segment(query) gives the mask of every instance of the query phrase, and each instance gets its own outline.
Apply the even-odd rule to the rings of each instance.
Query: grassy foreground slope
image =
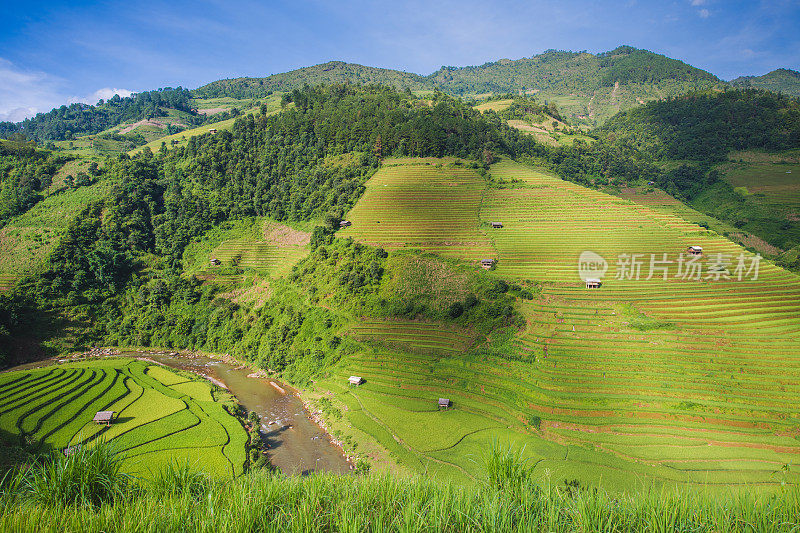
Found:
[[[172,461],[184,462],[213,475],[237,475],[243,473],[247,435],[237,419],[228,413],[222,405],[233,402],[229,394],[213,391],[209,383],[180,375],[160,366],[129,359],[111,359],[96,361],[71,362],[35,370],[23,370],[0,374],[0,428],[5,445],[25,441],[38,443],[41,450],[61,450],[74,446],[90,446],[99,441],[109,441],[125,458],[125,471],[147,477]],[[95,424],[92,419],[96,411],[111,410],[117,412],[117,420],[109,426]]]
[[[509,182],[499,187],[484,183],[479,223],[469,213],[459,214],[460,225],[425,215],[443,204],[442,214],[463,203],[459,200],[433,206],[427,194],[397,196],[397,191],[412,186],[421,166],[390,167],[377,173],[352,213],[362,213],[362,202],[395,207],[377,223],[356,216],[347,233],[356,239],[383,245],[399,242],[397,234],[425,249],[471,261],[476,257],[475,249],[464,246],[463,230],[491,239],[498,263],[494,274],[505,279],[541,281],[541,295],[518,305],[529,321],[525,331],[503,344],[498,357],[479,350],[456,355],[416,349],[414,354],[383,349],[349,359],[337,374],[325,383],[348,408],[349,420],[388,447],[402,462],[461,475],[475,475],[470,463],[494,434],[527,446],[541,476],[547,471],[588,480],[601,477],[607,486],[622,486],[637,478],[701,484],[774,484],[798,479],[800,413],[794,400],[800,388],[800,280],[794,275],[761,260],[757,279],[744,271],[740,282],[735,271],[741,253],[746,270],[752,263],[752,255],[723,237],[673,215],[563,181],[548,172],[511,162],[501,162],[491,168],[492,176]],[[577,274],[578,255],[586,249],[603,255],[610,265],[602,289],[587,292]],[[676,278],[678,258],[690,244],[704,246],[701,280]],[[643,254],[640,279],[616,279],[618,254]],[[660,270],[649,281],[650,254],[673,261],[665,281]],[[354,391],[341,385],[349,374],[364,375],[368,383]],[[434,400],[441,395],[454,399],[455,411],[439,413]],[[434,183],[445,183],[450,171],[453,184],[462,170],[443,167]],[[716,262],[727,263],[729,280],[708,270]],[[455,199],[480,186],[473,184],[450,189]],[[417,327],[407,327],[407,338],[423,334]],[[488,221],[503,221],[503,229],[488,229]],[[401,325],[390,325],[394,336]]]

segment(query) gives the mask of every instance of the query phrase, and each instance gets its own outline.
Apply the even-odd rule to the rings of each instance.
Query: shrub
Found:
[[[104,503],[109,503],[125,494],[131,477],[121,472],[123,457],[115,452],[110,444],[100,443],[93,446],[83,446],[67,457],[59,454],[42,457],[28,468],[19,472],[19,481],[16,485],[20,491],[43,503],[50,505],[60,504],[67,505],[98,506]]]
[[[149,488],[151,492],[159,496],[164,497],[187,495],[195,499],[198,499],[206,494],[210,485],[210,480],[207,475],[190,467],[188,463],[179,464],[176,462],[170,462],[156,474],[150,483]]]

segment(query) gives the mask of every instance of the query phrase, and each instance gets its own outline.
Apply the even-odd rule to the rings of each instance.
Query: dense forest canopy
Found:
[[[739,88],[756,88],[784,94],[797,97],[800,97],[800,72],[784,68],[780,68],[761,76],[745,76],[734,79],[729,82],[732,86]]]
[[[729,151],[754,148],[780,150],[800,147],[800,101],[778,94],[751,89],[691,94],[680,98],[654,102],[619,114],[610,120],[600,129],[600,133],[618,145],[632,146],[659,159],[722,160]]]
[[[18,123],[0,122],[0,138],[7,137],[13,133],[22,133],[30,139],[39,142],[70,139],[74,136],[97,133],[125,122],[133,122],[144,119],[166,116],[165,109],[175,109],[192,114],[191,104],[192,92],[180,87],[174,89],[168,88],[138,93],[122,99],[118,94],[106,101],[100,100],[96,106],[80,103],[61,106],[46,113],[42,113]],[[200,123],[205,118],[193,113]]]
[[[9,219],[18,214],[25,212],[41,199],[40,191],[50,186],[55,173],[64,163],[66,159],[53,156],[50,152],[37,149],[33,143],[26,140],[24,136],[17,134],[11,136],[10,140],[0,140],[0,227],[6,224]]]

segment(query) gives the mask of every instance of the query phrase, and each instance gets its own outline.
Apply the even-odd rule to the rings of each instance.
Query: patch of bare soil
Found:
[[[296,246],[304,246],[310,243],[310,233],[294,229],[280,223],[269,221],[265,221],[263,228],[263,232],[265,239],[269,242],[281,247]]]
[[[220,107],[217,108],[198,109],[198,114],[207,115],[212,115],[228,111],[232,108]]]
[[[752,248],[765,255],[777,255],[783,252],[783,250],[775,246],[770,244],[761,238],[751,234],[745,233],[731,233],[730,237],[741,244],[749,248]]]
[[[228,299],[237,304],[252,304],[255,309],[262,307],[268,301],[272,294],[268,280],[261,280],[251,287],[236,289],[219,295],[220,297]]]
[[[131,124],[119,130],[119,134],[126,134],[141,126],[149,125],[151,126],[158,127],[162,129],[166,129],[166,125],[160,122],[153,120],[141,120],[141,121]]]

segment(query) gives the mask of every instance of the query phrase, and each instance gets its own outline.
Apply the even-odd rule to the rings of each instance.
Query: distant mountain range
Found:
[[[751,87],[768,90],[774,92],[779,92],[791,96],[800,97],[800,72],[784,68],[780,68],[761,76],[745,76],[737,78],[728,83],[736,87]]]
[[[307,85],[342,83],[387,85],[400,89],[421,92],[438,90],[454,95],[478,99],[492,94],[521,93],[532,95],[543,104],[555,103],[564,119],[572,125],[587,128],[599,126],[616,114],[654,100],[661,100],[690,92],[729,87],[754,87],[800,97],[800,73],[782,68],[764,75],[743,77],[727,82],[710,73],[666,56],[628,46],[621,46],[611,51],[597,54],[578,52],[550,50],[538,55],[515,60],[503,59],[478,66],[458,67],[445,66],[427,76],[402,71],[334,61],[261,78],[247,77],[218,80],[191,91],[194,98],[230,97],[237,99],[262,98],[276,92],[285,92]],[[57,110],[23,123],[0,123],[0,136],[26,130],[36,140],[64,139],[68,129],[74,135],[94,133],[115,125],[108,122],[106,110],[96,106],[83,106],[72,114],[80,112],[81,120],[71,118],[69,124],[58,122],[66,120]],[[94,125],[90,128],[76,127],[75,121]]]
[[[705,89],[725,85],[722,81],[710,73],[665,56],[623,45],[613,51],[597,54],[550,50],[542,54],[516,60],[503,59],[478,66],[462,67],[443,67],[428,76],[388,69],[382,69],[335,61],[261,78],[239,78],[216,81],[194,90],[199,97],[261,97],[275,91],[288,91],[305,84],[334,83],[378,83],[411,90],[440,90],[454,95],[479,97],[488,94],[521,92],[535,95],[541,100],[555,102],[572,122],[598,125],[616,113],[651,100],[680,95],[692,90]]]

